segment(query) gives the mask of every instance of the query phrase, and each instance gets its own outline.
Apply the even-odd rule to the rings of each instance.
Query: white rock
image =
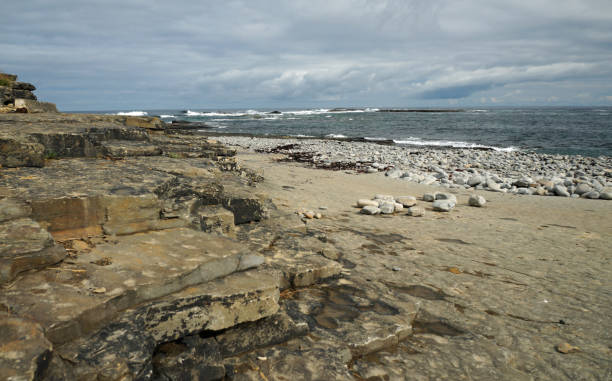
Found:
[[[357,205],[358,207],[373,206],[378,207],[378,201],[365,199],[361,199],[357,201]]]
[[[380,194],[376,194],[374,197],[374,200],[381,200],[390,201],[394,201],[394,197],[391,195]]]
[[[570,196],[569,192],[567,192],[567,190],[564,185],[558,184],[554,186],[553,190],[554,192],[557,196],[568,197]]]
[[[583,194],[582,195],[581,197],[584,198],[592,199],[596,199],[600,198],[600,193],[594,190]]]
[[[600,195],[600,199],[607,200],[612,200],[612,192],[602,192]]]
[[[439,192],[440,193],[435,193],[435,200],[451,200],[455,202],[456,203],[457,201],[456,196],[452,194]]]
[[[381,212],[381,211],[377,206],[367,205],[368,206],[364,206],[361,210],[361,213],[369,215],[373,215],[380,214]]]
[[[435,211],[448,212],[452,210],[455,206],[456,204],[454,201],[450,200],[437,200],[433,202],[433,208]]]
[[[390,202],[386,202],[379,206],[379,208],[382,214],[393,214],[395,211],[395,203]]]
[[[402,211],[404,207],[403,204],[399,203],[394,203],[395,209],[395,210],[393,211],[398,212]]]
[[[417,202],[415,197],[413,196],[399,196],[395,198],[395,200],[396,202],[401,204],[405,207],[410,207],[416,205]]]
[[[422,216],[426,213],[425,212],[424,208],[417,206],[412,206],[414,207],[410,207],[407,211],[409,216],[418,217]]]
[[[398,169],[392,169],[388,171],[387,171],[385,175],[390,178],[399,178],[403,176],[403,171],[402,171]]]
[[[423,195],[423,201],[429,202],[433,202],[435,199],[435,194],[427,193]]]
[[[470,177],[468,181],[468,185],[473,186],[475,186],[481,184],[483,181],[482,177],[479,175],[474,175]]]
[[[471,206],[477,207],[481,207],[485,205],[486,203],[486,199],[482,196],[474,194],[472,195],[471,195],[468,201],[468,204]]]

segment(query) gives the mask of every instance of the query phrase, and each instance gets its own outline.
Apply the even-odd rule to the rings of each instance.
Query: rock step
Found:
[[[57,345],[74,340],[98,329],[139,304],[166,296],[236,272],[257,266],[263,262],[263,258],[244,251],[243,245],[223,237],[183,228],[121,236],[116,241],[98,245],[90,251],[57,266],[26,274],[15,281],[14,286],[4,291],[0,296],[0,303],[15,315],[27,317],[41,325],[50,341]]]
[[[44,333],[39,325],[24,319],[12,316],[8,316],[0,313],[0,379],[5,380],[38,380],[41,372],[46,368],[51,356],[52,344],[45,338]]]
[[[137,156],[157,156],[162,154],[162,150],[158,146],[150,144],[147,142],[133,141],[111,140],[101,144],[103,153],[108,157],[117,159],[121,158]]]
[[[186,288],[181,291],[142,305],[128,312],[92,335],[58,348],[57,352],[61,358],[67,360],[64,364],[64,376],[80,379],[95,379],[104,376],[113,379],[148,377],[153,373],[152,359],[154,351],[160,344],[204,331],[219,331],[241,323],[255,321],[275,314],[278,310],[279,293],[277,277],[270,273],[258,270],[251,270],[242,273],[238,273],[200,285]]]
[[[36,222],[28,218],[20,218],[0,223],[0,285],[14,280],[17,275],[28,270],[44,268],[62,261],[66,257],[66,252],[64,248],[55,244],[50,234]],[[0,207],[6,206],[6,203],[0,203]]]
[[[210,162],[203,159],[180,159],[159,156],[143,158],[129,158],[115,162],[101,159],[82,159],[54,160],[42,169],[22,168],[6,171],[0,179],[0,186],[31,205],[31,218],[38,222],[58,240],[62,240],[107,234],[122,235],[151,230],[157,230],[185,226],[200,228],[200,214],[197,209],[203,205],[220,205],[232,212],[236,224],[261,220],[267,216],[269,203],[265,195],[254,193],[254,187],[245,184],[246,180],[236,178],[231,174],[219,173]],[[230,228],[227,221],[223,228]]]

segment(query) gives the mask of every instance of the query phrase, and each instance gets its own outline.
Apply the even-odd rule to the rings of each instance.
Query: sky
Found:
[[[2,2],[0,6],[0,71],[18,74],[20,80],[36,84],[38,99],[54,102],[63,111],[182,109],[329,107],[465,107],[591,105],[612,106],[612,0],[299,0],[283,1],[259,0],[193,1],[121,0],[23,0]]]

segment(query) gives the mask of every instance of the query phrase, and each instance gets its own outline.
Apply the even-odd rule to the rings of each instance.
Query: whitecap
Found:
[[[169,118],[167,119],[171,118],[175,118],[175,116],[173,115],[160,115],[160,118]]]
[[[484,145],[473,143],[461,141],[435,140],[431,141],[426,141],[418,138],[410,137],[405,140],[393,140],[395,144],[403,145],[426,146],[457,148],[480,149],[491,149],[500,152],[510,152],[517,151],[517,148],[513,147],[500,147]]]
[[[147,116],[148,114],[147,112],[143,111],[130,111],[128,112],[120,112],[116,113],[116,115],[129,116]]]
[[[347,136],[340,134],[327,134],[329,135],[325,135],[325,137],[330,138],[335,138],[340,139],[347,138]]]
[[[364,139],[368,141],[384,141],[389,140],[389,139],[381,137],[365,137]]]

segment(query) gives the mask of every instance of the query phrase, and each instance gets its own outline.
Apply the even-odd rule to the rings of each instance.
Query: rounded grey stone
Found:
[[[471,206],[477,207],[481,207],[485,205],[486,203],[486,199],[482,196],[474,194],[472,195],[471,195],[468,201],[468,204]]]
[[[435,211],[448,212],[449,212],[454,208],[456,204],[454,201],[450,200],[437,200],[433,202],[433,208]]]
[[[370,205],[366,206],[365,206],[361,209],[361,213],[369,215],[373,215],[380,214],[381,212],[381,211],[378,207]]]

